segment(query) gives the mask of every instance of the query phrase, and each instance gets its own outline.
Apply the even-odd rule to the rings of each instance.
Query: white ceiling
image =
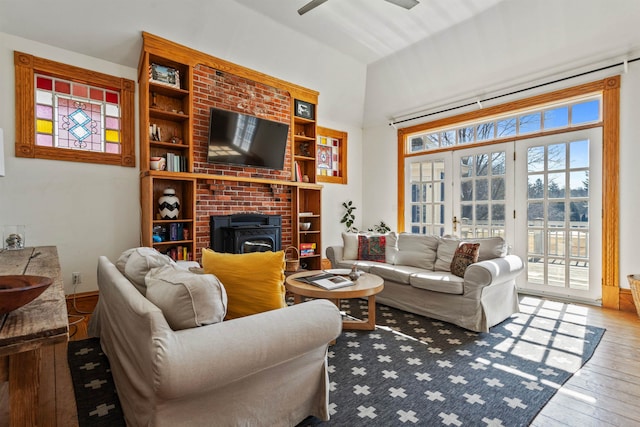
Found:
[[[364,63],[369,64],[470,18],[505,0],[420,0],[419,4],[408,10],[383,0],[330,0],[301,16],[296,11],[310,0],[234,0],[237,2],[266,16],[283,25],[303,33]]]
[[[136,67],[141,44],[140,30],[157,33],[188,46],[197,46],[207,34],[206,24],[208,17],[220,15],[220,11],[231,0],[114,0],[79,3],[75,0],[44,1],[40,0],[0,0],[0,31],[127,66]],[[302,16],[296,11],[309,0],[233,0],[239,4],[334,48],[367,65],[480,13],[505,0],[419,0],[420,4],[408,10],[382,0],[330,0]]]

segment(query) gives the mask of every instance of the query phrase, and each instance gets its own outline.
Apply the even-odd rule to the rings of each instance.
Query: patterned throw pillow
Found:
[[[358,235],[358,260],[365,260],[381,262],[386,262],[386,236],[374,236]]]
[[[465,270],[469,265],[478,261],[480,243],[461,243],[455,252],[450,268],[452,274],[460,277],[464,277]]]

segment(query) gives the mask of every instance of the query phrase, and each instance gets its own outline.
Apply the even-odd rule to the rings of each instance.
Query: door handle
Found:
[[[454,216],[453,219],[453,232],[455,233],[457,230],[457,224],[460,222],[458,221],[456,216]]]

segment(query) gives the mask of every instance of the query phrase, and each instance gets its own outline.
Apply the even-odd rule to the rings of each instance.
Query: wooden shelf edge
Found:
[[[149,120],[156,119],[174,120],[181,121],[185,121],[189,119],[189,115],[182,113],[163,110],[156,108],[150,107],[148,111],[149,111]]]
[[[314,119],[310,119],[294,115],[293,114],[294,122],[299,123],[315,123],[316,120]]]
[[[315,137],[298,135],[294,135],[295,142],[296,141],[307,142],[311,142],[315,141]]]
[[[157,92],[164,95],[171,96],[185,97],[189,95],[189,91],[185,89],[164,85],[149,80],[149,92]]]
[[[189,148],[189,144],[179,144],[173,143],[169,141],[149,141],[149,145],[153,147],[160,147],[170,149],[180,150],[184,150]]]
[[[172,241],[168,240],[168,241],[157,242],[153,242],[153,247],[159,246],[180,245],[180,244],[184,245],[186,244],[190,245],[194,242],[191,240],[180,240]]]
[[[298,155],[294,155],[294,159],[296,160],[307,161],[314,161],[317,160],[313,157]]]
[[[149,176],[151,177],[168,179],[189,180],[216,180],[242,182],[248,182],[287,186],[298,187],[303,189],[318,190],[323,188],[322,184],[270,179],[264,178],[258,178],[242,177],[223,175],[216,175],[201,173],[177,172],[173,172],[149,170],[144,170],[140,172],[140,178]]]
[[[164,179],[179,180],[183,180],[188,181],[194,179],[193,174],[186,172],[174,172],[162,171],[148,170],[144,170],[140,172],[140,178],[147,177],[151,177]]]

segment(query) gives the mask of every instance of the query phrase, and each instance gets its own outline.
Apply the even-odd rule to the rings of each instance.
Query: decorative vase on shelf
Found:
[[[179,198],[175,195],[175,190],[171,188],[164,189],[163,195],[158,200],[158,206],[161,219],[173,220],[177,219],[179,214],[180,202]]]

